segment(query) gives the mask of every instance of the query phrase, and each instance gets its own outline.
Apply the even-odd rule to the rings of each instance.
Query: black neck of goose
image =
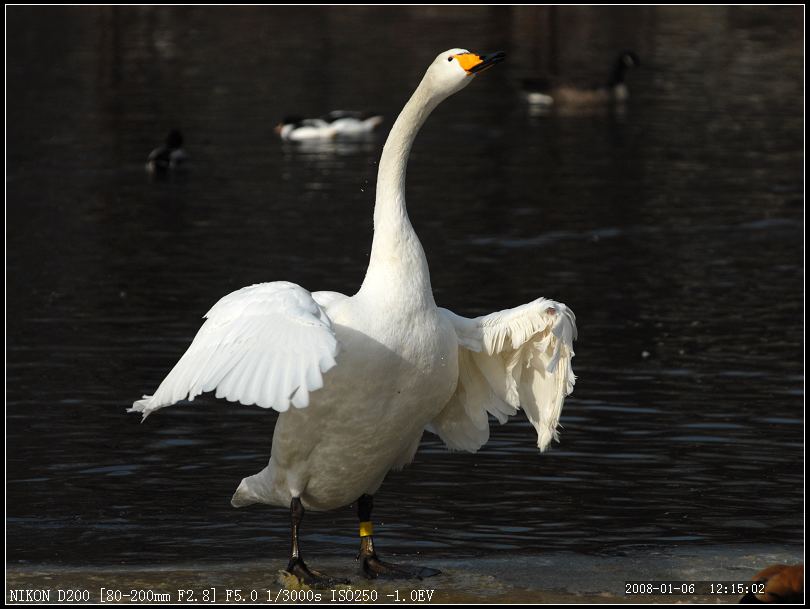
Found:
[[[632,67],[636,67],[640,65],[639,59],[635,53],[631,51],[624,51],[617,57],[612,70],[608,84],[608,86],[615,86],[624,84],[625,78],[628,70]]]
[[[617,59],[608,82],[608,86],[611,87],[624,83],[626,74],[628,67],[624,61],[623,56]]]

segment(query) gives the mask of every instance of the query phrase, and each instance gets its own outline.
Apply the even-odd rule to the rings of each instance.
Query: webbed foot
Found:
[[[301,558],[295,558],[290,560],[288,565],[286,571],[297,578],[299,582],[316,589],[324,589],[333,587],[337,585],[348,585],[351,581],[341,578],[334,578],[309,568]]]
[[[370,579],[421,579],[432,576],[439,575],[441,571],[428,567],[422,567],[414,565],[406,565],[391,563],[380,560],[376,553],[369,554],[361,552],[357,559],[362,561],[362,568],[365,575]]]

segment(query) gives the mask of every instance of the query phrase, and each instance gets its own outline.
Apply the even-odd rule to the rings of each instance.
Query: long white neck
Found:
[[[374,234],[368,270],[359,294],[367,295],[378,300],[401,297],[404,290],[412,304],[419,305],[434,305],[428,266],[424,252],[408,217],[404,192],[408,157],[415,137],[429,115],[443,98],[430,94],[430,85],[425,79],[420,84],[394,123],[383,150],[379,166],[374,217]]]

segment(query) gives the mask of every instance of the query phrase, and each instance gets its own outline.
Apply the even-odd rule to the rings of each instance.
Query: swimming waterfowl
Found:
[[[309,119],[298,116],[286,116],[275,128],[276,133],[285,141],[301,141],[327,139],[333,138],[337,135],[337,131],[326,121],[320,118],[313,118]]]
[[[373,132],[383,121],[382,115],[370,112],[343,111],[339,110],[331,112],[321,118],[332,126],[336,131],[338,135],[361,135]]]
[[[549,107],[554,105],[563,106],[597,106],[611,103],[624,102],[628,97],[628,91],[626,83],[626,74],[629,69],[640,66],[640,60],[634,51],[624,51],[619,54],[614,63],[606,85],[586,88],[581,88],[570,85],[554,85],[549,79],[524,79],[523,88],[526,99],[532,105]]]
[[[803,564],[790,566],[781,564],[771,566],[761,571],[752,578],[753,582],[764,584],[764,591],[750,592],[740,599],[740,603],[803,603]]]
[[[485,316],[467,319],[435,304],[426,256],[407,214],[404,191],[407,161],[414,139],[427,118],[440,102],[470,84],[476,75],[505,59],[503,53],[481,55],[457,48],[442,52],[432,63],[391,129],[380,159],[374,214],[374,235],[368,268],[362,286],[353,297],[334,292],[311,292],[293,283],[279,281],[253,285],[224,296],[209,312],[193,342],[152,396],[145,396],[129,409],[147,416],[159,409],[216,390],[216,397],[279,411],[269,463],[261,472],[243,479],[231,499],[235,508],[257,503],[290,507],[292,546],[287,570],[305,584],[322,587],[340,582],[309,568],[302,559],[298,534],[305,510],[331,510],[357,502],[362,570],[367,577],[427,577],[439,571],[381,561],[373,545],[372,498],[389,471],[411,463],[426,429],[439,436],[450,449],[476,452],[489,438],[489,414],[503,423],[521,408],[535,428],[541,452],[557,437],[557,425],[565,397],[572,391],[575,379],[571,365],[576,328],[574,315],[565,305],[545,298]]]
[[[361,136],[372,132],[383,122],[383,116],[372,113],[339,110],[331,112],[321,117],[308,119],[298,116],[287,116],[276,126],[276,131],[283,140],[292,141],[298,141],[326,139],[342,136]]]
[[[186,152],[182,149],[183,143],[183,138],[182,134],[179,130],[173,129],[167,136],[165,143],[152,151],[148,156],[146,166],[148,172],[155,173],[167,172],[173,170],[180,169],[187,164],[188,158]]]

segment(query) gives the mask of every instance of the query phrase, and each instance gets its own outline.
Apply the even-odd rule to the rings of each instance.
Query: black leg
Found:
[[[309,569],[302,559],[300,552],[298,534],[299,526],[303,518],[305,511],[299,498],[294,497],[291,502],[290,508],[291,524],[291,557],[287,569],[288,572],[296,577],[300,582],[315,588],[327,588],[339,584],[349,584],[349,580],[332,578],[316,571]]]
[[[374,548],[372,530],[371,515],[373,507],[373,497],[369,495],[364,495],[359,498],[357,511],[360,524],[360,551],[357,559],[361,561],[364,574],[371,579],[381,578],[392,579],[420,579],[441,574],[439,570],[426,567],[419,567],[408,565],[401,565],[385,562],[380,560]]]
[[[291,528],[291,565],[295,561],[301,561],[298,537],[298,532],[301,521],[302,522],[305,511],[299,498],[294,497],[291,502],[290,508]]]

